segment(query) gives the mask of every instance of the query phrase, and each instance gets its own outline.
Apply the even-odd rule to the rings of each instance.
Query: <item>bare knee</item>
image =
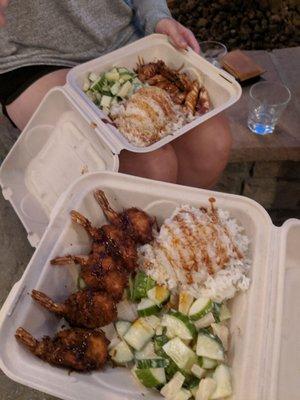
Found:
[[[43,76],[32,84],[23,92],[19,96],[19,97],[6,107],[8,114],[17,127],[21,130],[23,130],[29,120],[48,91],[52,88],[56,86],[61,86],[65,84],[67,74],[70,69],[60,69]]]
[[[178,166],[176,154],[172,146],[168,144],[161,148],[152,152],[140,154],[127,152],[127,151],[122,152],[120,156],[120,172],[156,180],[175,183],[177,182],[177,178]]]

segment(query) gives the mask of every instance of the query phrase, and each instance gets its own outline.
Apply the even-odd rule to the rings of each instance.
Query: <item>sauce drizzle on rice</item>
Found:
[[[242,228],[236,224],[235,219],[229,218],[229,214],[215,207],[215,198],[209,198],[210,206],[197,208],[186,205],[181,206],[176,209],[171,217],[165,220],[153,243],[141,246],[139,250],[139,261],[142,269],[160,284],[167,285],[169,289],[177,291],[182,289],[190,291],[195,297],[199,297],[201,291],[205,285],[215,279],[222,270],[226,272],[226,278],[230,278],[231,270],[233,279],[227,285],[234,285],[236,290],[242,289],[238,286],[242,282],[242,286],[247,286],[247,279],[248,262],[245,256],[248,246],[248,239],[242,232]]]

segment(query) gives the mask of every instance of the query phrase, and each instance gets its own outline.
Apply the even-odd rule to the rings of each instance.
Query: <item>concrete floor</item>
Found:
[[[0,309],[4,302],[14,283],[20,279],[34,251],[27,239],[26,232],[17,216],[9,203],[3,197],[1,193],[0,196],[0,292]],[[54,400],[54,397],[36,391],[14,382],[7,377],[0,371],[0,400]],[[17,136],[18,132],[15,130],[4,120],[0,118],[0,164],[11,147]]]

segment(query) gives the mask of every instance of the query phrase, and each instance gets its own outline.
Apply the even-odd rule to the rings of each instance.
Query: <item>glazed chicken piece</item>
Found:
[[[94,291],[90,289],[84,289],[73,294],[63,303],[56,303],[45,294],[39,291],[33,290],[32,293],[32,298],[38,302],[42,306],[52,312],[64,318],[73,326],[83,327],[92,329],[104,326],[116,320],[117,316],[116,304],[110,295],[105,292],[98,291]]]
[[[96,199],[109,222],[114,225],[118,226],[128,233],[133,239],[135,241],[139,243],[145,244],[153,240],[153,236],[152,232],[154,221],[155,220],[142,210],[134,207],[125,210],[121,213],[118,213],[111,208],[107,199],[103,191],[98,189],[94,194],[95,199]]]
[[[88,287],[97,290],[103,290],[110,294],[115,301],[121,300],[124,290],[126,287],[128,282],[127,275],[122,262],[105,253],[93,253],[88,256],[74,256],[70,255],[54,258],[56,259],[51,260],[51,264],[56,265],[80,264],[81,268],[80,276]]]
[[[24,345],[35,355],[45,361],[53,365],[83,372],[84,371],[98,370],[104,367],[108,357],[108,346],[109,342],[102,331],[93,331],[77,328],[63,330],[57,333],[53,339],[46,335],[40,342],[24,329],[20,327],[16,330],[15,338]]]
[[[136,246],[132,238],[125,233],[120,227],[113,225],[105,225],[100,228],[96,228],[92,226],[89,220],[77,211],[72,210],[71,215],[72,221],[79,224],[84,227],[84,228],[92,239],[93,241],[100,242],[100,246],[97,246],[102,250],[104,245],[109,253],[117,256],[122,258],[124,264],[129,271],[131,271],[135,269],[137,265],[137,253]],[[93,246],[93,253],[97,247]]]

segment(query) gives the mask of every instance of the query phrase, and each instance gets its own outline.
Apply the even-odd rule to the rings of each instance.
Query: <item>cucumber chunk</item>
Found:
[[[145,387],[150,388],[160,387],[162,385],[166,382],[166,380],[164,368],[150,368],[148,369],[136,369],[135,368],[134,373],[136,376]]]
[[[205,369],[201,368],[198,364],[194,364],[191,369],[191,373],[195,376],[200,379],[204,376],[205,372],[206,372]]]
[[[110,81],[118,81],[120,77],[118,70],[115,68],[112,69],[112,70],[105,73],[105,78]]]
[[[187,315],[194,300],[194,298],[190,293],[186,292],[181,292],[179,295],[179,300],[178,311],[186,315]]]
[[[195,396],[195,400],[207,400],[211,399],[211,396],[214,392],[217,386],[217,384],[215,380],[211,378],[204,378],[203,380],[202,378],[199,384],[199,387],[197,391]]]
[[[220,310],[220,313],[219,318],[221,323],[223,321],[231,318],[231,314],[229,309],[226,304],[227,303],[222,303]]]
[[[143,317],[142,320],[143,321],[147,324],[149,325],[155,330],[159,327],[161,322],[160,320],[161,319],[154,315],[150,315],[152,316]]]
[[[122,365],[130,362],[134,360],[134,356],[128,345],[123,341],[121,341],[114,347],[110,349],[109,353],[111,357],[111,358],[115,363],[120,364]]]
[[[184,388],[180,389],[178,393],[171,399],[173,400],[187,400],[191,398],[192,396],[191,392],[187,389]]]
[[[99,77],[96,73],[92,72],[88,75],[88,79],[92,82],[94,82],[98,80],[99,78]]]
[[[109,108],[112,100],[112,97],[105,95],[103,95],[100,102],[100,106],[104,108]]]
[[[199,359],[199,363],[201,367],[207,370],[215,368],[218,364],[219,363],[215,360],[207,357],[200,357]]]
[[[130,82],[128,81],[126,81],[122,86],[118,92],[117,95],[118,97],[125,98],[128,94],[132,86]]]
[[[161,325],[167,327],[168,335],[170,337],[174,337],[176,336],[184,340],[192,340],[196,333],[196,330],[193,324],[189,320],[187,316],[179,312],[171,312],[163,316]]]
[[[158,358],[157,355],[154,350],[154,343],[151,341],[144,346],[142,350],[135,352],[135,356],[136,360],[150,359],[154,359]]]
[[[189,311],[189,316],[191,320],[196,321],[203,317],[211,311],[213,307],[213,303],[210,299],[206,298],[198,298],[192,305]]]
[[[185,379],[185,376],[181,373],[180,372],[176,372],[175,374],[169,382],[162,388],[160,392],[165,398],[169,399],[173,399],[177,392],[181,389]]]
[[[158,305],[165,304],[163,303],[167,302],[170,296],[170,292],[169,291],[166,287],[162,286],[155,286],[155,287],[149,290],[148,290],[147,294],[148,298],[155,302]]]
[[[214,335],[218,337],[220,339],[225,350],[226,352],[228,349],[229,330],[227,326],[221,323],[216,324],[216,323],[211,324],[211,325]]]
[[[136,350],[141,350],[148,341],[153,337],[155,332],[153,328],[149,325],[145,323],[142,319],[137,319],[131,326],[124,336],[124,340],[132,347]]]
[[[135,302],[147,297],[147,293],[149,289],[153,288],[156,284],[154,280],[143,272],[139,271],[136,275],[133,284],[132,292],[132,296],[131,300],[135,301]]]
[[[118,82],[116,82],[111,86],[110,91],[114,96],[117,95],[118,91],[120,90],[120,86],[121,86],[120,82],[116,81]]]
[[[195,327],[198,329],[200,329],[205,328],[209,326],[213,323],[215,322],[215,320],[214,316],[212,312],[209,313],[205,315],[205,316],[194,322]]]
[[[142,359],[137,361],[137,367],[138,369],[157,368],[164,368],[169,365],[169,361],[167,359],[161,358],[154,358],[152,359]]]
[[[162,334],[163,335],[158,335],[154,337],[154,350],[156,353],[157,354],[163,356],[164,352],[162,349],[164,344],[166,344],[169,340],[167,336]]]
[[[145,317],[157,314],[161,311],[161,308],[152,300],[145,298],[147,299],[142,299],[137,308],[138,315],[142,317]]]
[[[85,91],[89,90],[90,86],[90,80],[87,78],[85,78],[83,84],[83,90]]]
[[[199,356],[209,357],[209,358],[221,361],[225,360],[224,359],[224,350],[221,342],[219,338],[209,333],[208,331],[203,330],[199,332],[197,341],[196,354]]]
[[[120,338],[124,338],[123,337],[129,329],[131,325],[132,324],[128,321],[118,321],[115,323],[115,327],[118,334]]]
[[[213,379],[217,382],[217,386],[215,390],[209,398],[213,400],[223,398],[231,395],[232,393],[231,379],[230,372],[229,368],[225,365],[224,364],[220,364],[216,369],[213,374]]]
[[[184,371],[189,373],[192,367],[197,361],[197,356],[180,338],[176,337],[165,344],[163,347],[164,352],[171,358],[178,367],[180,369]]]

